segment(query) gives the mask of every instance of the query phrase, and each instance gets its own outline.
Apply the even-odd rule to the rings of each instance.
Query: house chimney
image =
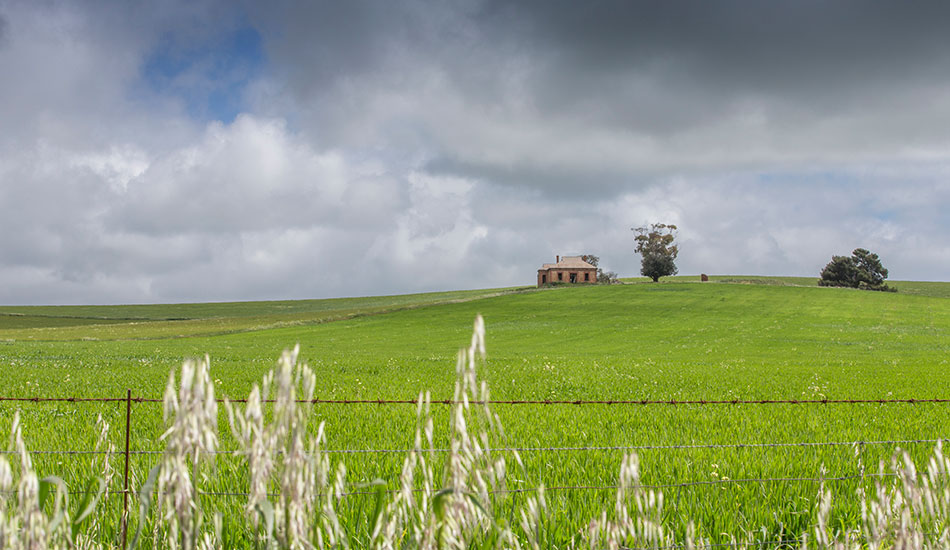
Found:
[[[556,263],[559,263],[559,257],[560,259],[559,255],[556,255]]]

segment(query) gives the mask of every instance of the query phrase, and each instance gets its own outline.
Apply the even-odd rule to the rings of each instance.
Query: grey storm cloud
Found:
[[[517,30],[526,32],[534,49],[550,59],[552,72],[563,76],[562,86],[553,90],[579,96],[592,92],[598,83],[609,83],[618,74],[641,72],[673,83],[703,83],[701,97],[725,90],[731,94],[762,92],[788,97],[800,94],[805,98],[846,94],[870,85],[890,86],[907,79],[938,80],[948,63],[944,51],[950,43],[944,26],[950,15],[950,7],[938,2],[908,9],[894,3],[835,2],[764,2],[726,0],[721,2],[522,2],[512,6],[502,4],[484,9],[483,25],[505,35]]]
[[[594,252],[606,268],[631,276],[638,272],[630,228],[653,220],[681,226],[680,272],[814,275],[830,256],[862,246],[880,253],[894,278],[940,279],[950,272],[950,219],[950,45],[950,5],[843,2],[572,2],[568,1],[232,2],[184,0],[157,4],[0,2],[0,74],[11,75],[0,91],[0,303],[67,303],[224,300],[315,297],[530,284],[537,265],[559,254]],[[263,55],[255,71],[203,72],[235,31],[249,27],[259,34]],[[241,112],[225,121],[207,120],[209,109],[189,110],[188,97],[239,88]],[[150,86],[145,72],[158,51],[189,69]]]
[[[899,157],[906,149],[944,146],[950,137],[950,32],[950,6],[936,3],[910,7],[887,3],[753,2],[563,2],[407,2],[287,3],[260,9],[256,19],[264,29],[281,29],[264,42],[280,74],[284,74],[303,124],[318,128],[312,139],[361,147],[382,145],[425,153],[433,171],[463,174],[503,183],[540,186],[556,194],[577,192],[566,180],[589,179],[586,188],[607,187],[615,193],[632,184],[642,186],[666,175],[801,163],[849,161],[857,157]]]

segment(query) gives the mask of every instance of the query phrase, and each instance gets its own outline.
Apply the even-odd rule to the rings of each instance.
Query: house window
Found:
[[[563,274],[562,272],[558,272],[558,281],[562,281],[563,279]]]
[[[590,278],[590,274],[589,272],[585,272],[584,277],[585,282],[589,282]]]

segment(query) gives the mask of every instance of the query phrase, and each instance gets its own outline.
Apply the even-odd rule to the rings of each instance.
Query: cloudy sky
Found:
[[[155,3],[0,1],[0,304],[168,302],[326,297],[533,284],[537,268],[556,254],[595,253],[608,268],[628,277],[639,273],[630,228],[653,221],[679,225],[680,273],[815,275],[832,256],[863,246],[880,254],[893,279],[950,280],[950,26],[949,3],[759,2],[398,1],[294,2],[171,1]]]

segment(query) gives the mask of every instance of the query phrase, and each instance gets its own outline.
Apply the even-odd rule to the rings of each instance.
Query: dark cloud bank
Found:
[[[17,74],[0,88],[0,303],[73,303],[296,298],[530,284],[537,266],[555,254],[594,252],[610,268],[632,276],[638,269],[629,227],[655,220],[681,225],[681,272],[814,275],[830,257],[861,245],[881,253],[894,278],[945,279],[950,269],[950,179],[950,6],[943,4],[776,2],[409,2],[168,3],[138,13],[119,4],[0,3],[0,74]],[[236,31],[259,33],[264,62],[255,72],[228,76],[228,89],[244,82],[230,103],[244,108],[234,120],[214,121],[192,108],[195,101],[213,104],[223,85],[212,55],[197,56],[159,88],[148,85],[147,64],[171,46],[180,58],[222,44]]]

